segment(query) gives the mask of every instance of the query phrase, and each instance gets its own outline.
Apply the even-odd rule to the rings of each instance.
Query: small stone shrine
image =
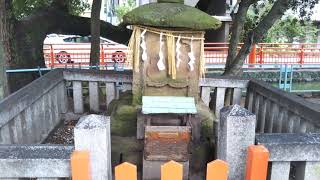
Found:
[[[197,112],[196,105],[199,99],[199,80],[204,74],[204,30],[211,29],[216,29],[220,27],[221,22],[205,13],[195,8],[183,4],[184,0],[158,0],[158,3],[152,3],[141,6],[126,14],[123,18],[123,25],[132,25],[133,32],[129,44],[129,48],[133,55],[133,85],[132,90],[134,104],[142,105],[142,110],[138,112],[137,123],[137,139],[144,139],[143,179],[146,180],[158,179],[160,172],[160,166],[167,161],[173,160],[182,163],[184,167],[184,179],[188,179],[189,163],[189,147],[190,139],[194,140],[200,138],[200,121],[196,116]]]

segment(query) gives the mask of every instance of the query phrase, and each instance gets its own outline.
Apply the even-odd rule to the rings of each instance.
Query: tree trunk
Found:
[[[7,96],[8,94],[8,85],[7,81],[5,61],[4,54],[3,55],[4,51],[2,41],[0,41],[0,100]]]
[[[289,9],[289,0],[277,0],[273,5],[273,6],[266,16],[261,20],[257,27],[250,31],[244,41],[244,44],[239,51],[236,56],[227,67],[225,70],[224,75],[229,75],[233,76],[242,74],[242,67],[244,63],[244,61],[249,54],[252,48],[252,45],[258,43],[262,40],[264,36],[276,21],[282,17],[285,12]],[[235,51],[235,49],[233,49],[233,54]],[[232,44],[231,42],[230,45]]]
[[[234,19],[231,31],[231,38],[229,42],[229,46],[227,59],[226,64],[226,69],[229,69],[237,54],[237,50],[241,35],[243,31],[247,13],[250,6],[250,5],[255,2],[252,0],[242,0],[239,4],[238,10],[237,14],[234,14]]]
[[[99,65],[100,59],[100,14],[101,4],[101,0],[93,0],[93,2],[91,12],[91,42],[90,61],[90,65],[92,66]]]

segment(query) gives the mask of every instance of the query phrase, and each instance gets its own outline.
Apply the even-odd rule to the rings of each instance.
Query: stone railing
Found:
[[[209,106],[212,102],[213,104],[213,110],[217,118],[219,118],[220,112],[221,109],[225,106],[237,104],[240,105],[241,103],[242,91],[247,89],[248,84],[249,80],[245,79],[238,78],[232,77],[218,77],[214,78],[209,78],[201,79],[199,85],[201,89],[201,98],[206,105]],[[230,89],[231,94],[230,98],[225,98],[226,96],[227,89]],[[210,95],[213,90],[214,92],[214,97],[211,98],[211,95]]]
[[[130,72],[113,72],[107,71],[89,70],[73,69],[69,70],[65,69],[55,69],[4,99],[0,103],[0,144],[23,144],[40,143],[45,140],[48,135],[59,123],[64,114],[70,111],[81,115],[84,111],[99,112],[101,103],[99,97],[102,93],[98,89],[104,86],[105,90],[106,107],[114,98],[119,98],[119,90],[131,90],[132,76]],[[68,106],[67,85],[72,83],[73,102],[74,108]],[[89,109],[84,109],[84,99],[88,97],[85,96],[88,95],[89,101]],[[83,84],[88,84],[88,94],[82,92],[84,88]]]
[[[320,134],[293,134],[288,133],[284,134],[260,134],[256,135],[256,144],[262,145],[266,147],[270,153],[269,161],[271,162],[271,168],[269,169],[270,179],[273,180],[287,180],[293,178],[299,180],[313,180],[320,179]]]
[[[73,151],[74,147],[73,146],[33,145],[23,145],[19,146],[13,145],[9,146],[5,145],[0,145],[0,179],[11,179],[11,180],[23,178],[32,178],[53,180],[57,180],[60,178],[66,178],[71,177],[70,156]]]
[[[89,108],[90,112],[100,112],[100,104],[103,104],[98,100],[100,100],[99,96],[99,88],[104,87],[105,89],[105,105],[108,106],[113,99],[118,99],[120,90],[132,90],[132,74],[130,71],[120,72],[108,71],[88,70],[72,69],[70,70],[64,70],[64,79],[67,81],[72,82],[73,98],[74,109],[74,113],[79,114],[84,113],[84,99],[85,97],[83,92],[84,86],[82,85],[86,82],[88,83],[89,95]]]
[[[302,98],[290,93],[281,90],[262,81],[251,79],[252,80],[241,79],[233,77],[217,77],[215,78],[208,78],[200,80],[201,94],[202,101],[213,110],[218,120],[220,116],[220,110],[225,106],[236,104],[243,106],[255,114],[257,117],[256,131],[262,133],[269,133],[273,132],[278,133],[291,133],[318,132],[320,128],[320,121],[318,121],[318,117],[320,117],[320,108]],[[242,92],[246,92],[245,99],[245,104],[241,102],[242,96]],[[231,92],[230,99],[226,94],[228,89],[232,89],[228,92]]]
[[[63,70],[55,70],[34,81],[28,85],[4,99],[0,103],[0,144],[25,144],[42,142],[50,132],[60,121],[60,117],[61,113],[65,113],[67,110],[67,100],[65,84],[63,77]]]
[[[318,132],[320,125],[319,116],[320,118],[320,107],[297,96],[290,93],[285,92],[270,85],[264,82],[256,80],[250,80],[248,86],[247,90],[246,103],[245,107],[250,111],[256,114],[257,118],[256,131],[262,133],[297,133],[314,132]]]

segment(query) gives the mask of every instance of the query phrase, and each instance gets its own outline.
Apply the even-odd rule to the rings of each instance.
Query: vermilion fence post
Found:
[[[206,180],[227,180],[228,176],[228,164],[225,162],[221,160],[216,160],[207,164],[207,171]]]
[[[263,47],[264,46],[260,45],[259,58],[259,63],[261,64],[265,63],[264,62],[263,55],[264,57],[263,52]]]
[[[91,178],[90,171],[89,156],[89,152],[85,151],[74,151],[71,156],[71,163],[72,179],[75,180],[90,180]]]
[[[264,146],[260,145],[252,145],[254,146],[249,146],[248,151],[247,159],[246,172],[246,180],[266,180],[268,167],[269,152]]]
[[[137,167],[134,165],[130,163],[125,162],[115,167],[115,180],[137,180]]]
[[[54,66],[54,52],[53,47],[54,46],[50,45],[50,67],[53,68]]]
[[[251,51],[249,55],[249,64],[256,64],[256,54],[257,56],[256,51],[256,45],[254,44]]]
[[[305,56],[304,50],[304,46],[302,43],[300,50],[300,64],[304,64],[304,54]]]
[[[100,65],[104,65],[104,50],[103,43],[100,47]]]
[[[171,161],[166,163],[162,165],[161,166],[161,180],[182,180],[183,178],[183,165],[174,161]]]

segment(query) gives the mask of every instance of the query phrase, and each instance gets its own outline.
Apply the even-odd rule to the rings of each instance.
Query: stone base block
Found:
[[[143,157],[143,180],[159,180],[161,177],[161,165],[168,162],[169,161],[151,161],[145,160]],[[189,178],[189,161],[185,161],[187,162],[177,162],[183,165],[183,180],[188,180]]]

